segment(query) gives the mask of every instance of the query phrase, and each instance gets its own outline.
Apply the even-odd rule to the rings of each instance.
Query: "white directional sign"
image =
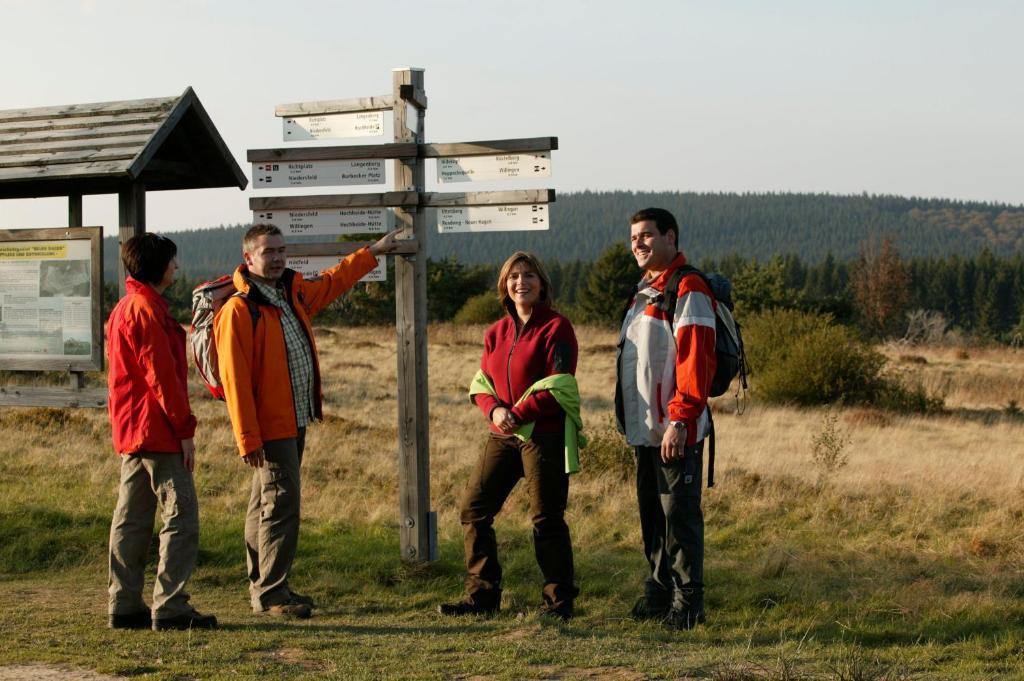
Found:
[[[548,230],[549,226],[547,205],[543,204],[523,205],[475,206],[464,207],[438,208],[438,233]]]
[[[363,160],[330,160],[252,163],[253,188],[308,187],[380,184],[385,184],[385,161],[381,159],[367,159]]]
[[[323,271],[339,263],[345,257],[335,256],[288,256],[287,261],[288,267],[300,273],[305,277],[316,277]],[[361,279],[362,282],[381,281],[387,281],[386,257],[377,257],[377,266]]]
[[[254,223],[270,223],[281,229],[285,236],[314,235],[333,235],[375,233],[384,233],[390,230],[393,222],[393,213],[385,208],[363,208],[359,209],[321,209],[258,211],[253,212]]]
[[[380,136],[384,134],[384,111],[379,111],[288,117],[283,118],[283,141],[297,141]]]
[[[451,183],[539,177],[551,177],[551,166],[550,151],[525,154],[506,154],[494,156],[474,156],[437,158],[438,183]]]

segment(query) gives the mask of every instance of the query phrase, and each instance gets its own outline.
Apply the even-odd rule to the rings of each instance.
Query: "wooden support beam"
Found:
[[[68,212],[69,210],[68,226],[73,227],[83,227],[83,199],[82,194],[73,194],[68,196]]]
[[[368,241],[364,242],[340,242],[318,243],[301,243],[287,244],[287,256],[303,257],[318,256],[345,256],[353,253],[363,247],[370,246],[373,242]],[[416,239],[399,240],[396,250],[391,254],[396,255],[416,255],[419,251],[419,244]]]
[[[419,193],[412,191],[396,191],[380,193],[328,195],[280,196],[272,197],[252,197],[249,201],[249,208],[254,211],[362,208],[399,207],[415,208],[421,199]]]
[[[554,150],[558,150],[558,137],[538,137],[534,138],[510,139],[456,143],[437,143],[421,145],[420,155],[425,158],[498,155],[516,153],[533,153]]]
[[[107,404],[108,392],[107,388],[76,389],[65,387],[5,386],[0,388],[0,406],[5,406],[75,408],[105,408]]]
[[[428,207],[487,206],[492,205],[519,205],[542,204],[556,202],[555,189],[540,189],[538,190],[524,190],[446,193],[430,192],[422,194],[421,206]]]
[[[436,522],[430,509],[429,453],[429,424],[427,366],[426,258],[425,251],[417,256],[395,257],[398,406],[398,457],[401,555],[405,561],[422,562],[436,559]],[[420,110],[415,121],[407,120],[408,106],[398,105],[404,87],[424,91],[423,69],[395,69],[393,73],[393,93],[396,104],[393,109],[394,137],[396,143],[423,144],[425,111]],[[394,190],[404,192],[423,192],[425,185],[425,165],[422,158],[401,159],[395,163]],[[424,212],[395,208],[396,224],[405,229],[405,237],[413,236],[420,244],[425,244],[427,229]]]
[[[275,110],[275,117],[292,117],[376,111],[390,111],[394,105],[394,98],[392,94],[378,96],[337,100],[329,100],[278,105]]]
[[[146,229],[145,188],[141,182],[134,182],[118,193],[119,201],[119,247],[135,235],[144,233]],[[125,286],[126,272],[119,256],[118,258],[119,278],[118,284],[120,297],[124,296],[126,291]]]
[[[410,84],[401,86],[399,92],[401,99],[409,102],[419,109],[427,109],[427,98],[424,91]]]
[[[309,147],[276,148],[266,149],[252,149],[247,151],[247,160],[252,163],[314,161],[321,160],[414,159],[418,154],[418,145],[414,143],[397,143],[392,144]]]

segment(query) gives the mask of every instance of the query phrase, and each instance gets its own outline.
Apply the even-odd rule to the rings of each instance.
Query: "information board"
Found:
[[[347,256],[289,256],[287,259],[288,267],[300,273],[305,277],[316,277],[323,271],[342,261]],[[377,266],[358,281],[365,282],[381,282],[387,280],[386,257],[377,257]]]
[[[505,154],[494,156],[441,157],[437,159],[438,183],[453,183],[541,177],[551,177],[551,166],[550,151],[525,154]]]
[[[283,118],[283,141],[300,141],[380,136],[384,134],[384,111],[376,111],[287,117]]]
[[[253,188],[308,187],[385,184],[385,159],[299,161],[266,163],[252,163]]]
[[[254,222],[272,224],[280,228],[285,236],[362,234],[367,233],[385,233],[391,229],[394,222],[393,212],[385,208],[364,208],[360,209],[317,209],[297,210],[253,211]]]
[[[61,229],[9,231],[1,232],[0,245],[0,368],[31,369],[53,369],[98,370],[102,368],[102,335],[99,319],[100,265],[97,260],[101,228]],[[72,239],[12,239],[20,234],[38,236],[85,233],[84,237]]]
[[[509,231],[526,231],[545,230],[549,228],[547,204],[522,205],[472,206],[463,207],[438,208],[437,224],[439,233]]]

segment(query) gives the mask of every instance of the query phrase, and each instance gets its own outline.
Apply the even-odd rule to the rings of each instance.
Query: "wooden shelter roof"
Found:
[[[0,199],[83,194],[117,193],[138,181],[147,191],[238,186],[242,190],[249,183],[190,86],[178,97],[159,98],[0,111]]]

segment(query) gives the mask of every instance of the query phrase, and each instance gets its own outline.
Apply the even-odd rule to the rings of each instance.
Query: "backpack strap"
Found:
[[[658,307],[666,312],[671,312],[673,319],[678,296],[678,287],[684,277],[694,274],[700,277],[707,287],[711,291],[710,283],[702,271],[690,265],[683,265],[675,270],[670,276],[666,284],[662,300],[658,302]],[[714,487],[715,444],[715,432],[712,412],[709,405],[706,405],[709,423],[709,431],[707,437],[709,442],[708,455],[707,488]],[[711,296],[715,297],[712,291]]]
[[[254,334],[255,330],[256,324],[261,315],[257,305],[242,291],[237,291],[230,297],[238,297],[244,300],[250,313]]]

